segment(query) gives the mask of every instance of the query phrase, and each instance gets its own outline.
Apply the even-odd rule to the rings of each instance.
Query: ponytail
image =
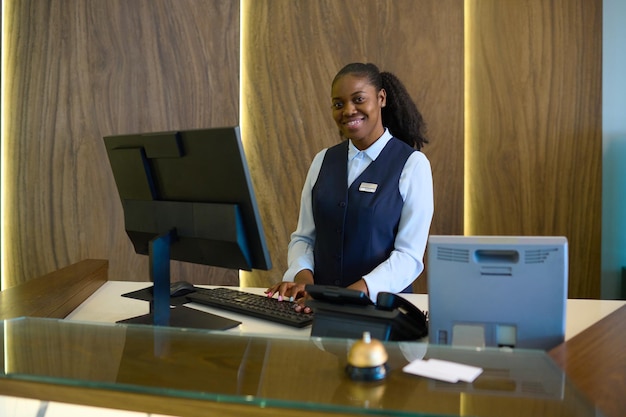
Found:
[[[402,140],[414,148],[420,150],[429,141],[425,135],[426,127],[422,116],[414,102],[403,84],[394,74],[387,72],[381,72],[382,86],[386,92],[386,105],[382,110],[382,117],[383,125],[388,128],[393,135]]]

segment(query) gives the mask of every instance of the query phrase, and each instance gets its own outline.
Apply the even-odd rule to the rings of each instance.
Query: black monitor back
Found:
[[[243,148],[238,126],[181,131],[109,136],[104,138],[106,148],[124,211],[125,229],[137,253],[148,254],[150,241],[159,235],[174,230],[176,237],[170,248],[170,258],[182,261],[236,269],[271,269],[271,262]]]

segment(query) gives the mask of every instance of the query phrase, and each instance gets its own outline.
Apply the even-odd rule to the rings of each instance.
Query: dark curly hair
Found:
[[[426,135],[426,125],[421,114],[404,85],[395,75],[389,72],[381,72],[375,64],[369,63],[352,63],[343,67],[336,75],[333,80],[332,85],[342,76],[349,74],[367,78],[369,83],[376,88],[377,92],[384,88],[386,92],[386,106],[382,108],[381,116],[384,127],[388,128],[392,135],[408,144],[415,149],[420,150],[428,141]]]

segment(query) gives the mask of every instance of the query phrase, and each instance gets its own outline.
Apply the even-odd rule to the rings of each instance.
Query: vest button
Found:
[[[342,208],[346,206],[346,203],[342,201],[342,202],[339,203],[339,207],[343,207]]]

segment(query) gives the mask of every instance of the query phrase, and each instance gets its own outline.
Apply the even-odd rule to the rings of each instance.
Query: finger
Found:
[[[280,283],[272,286],[265,290],[264,293],[267,294],[268,297],[272,297],[277,291],[280,285]]]
[[[276,294],[282,294],[284,291],[283,287],[287,284],[290,284],[285,282],[284,282],[280,282],[276,284],[275,284],[269,288],[265,291],[268,297],[272,297]]]
[[[295,299],[295,293],[296,291],[292,288],[297,285],[296,284],[292,282],[282,282],[277,291],[278,295],[278,300],[281,301],[287,301]]]
[[[292,301],[299,299],[305,294],[304,289],[304,284],[294,283],[284,292],[283,296]]]
[[[304,304],[298,303],[294,306],[295,311],[300,312],[307,314],[308,314],[312,313],[312,309]]]

